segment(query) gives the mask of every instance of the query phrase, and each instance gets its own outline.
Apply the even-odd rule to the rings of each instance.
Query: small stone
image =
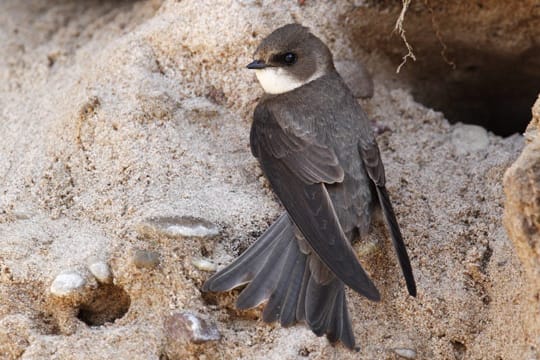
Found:
[[[374,86],[372,78],[370,74],[364,66],[359,61],[344,60],[340,60],[335,62],[336,69],[352,92],[355,97],[360,98],[369,98],[373,97],[374,91]]]
[[[156,252],[152,251],[143,250],[137,249],[134,253],[132,259],[133,264],[138,268],[145,268],[152,269],[156,267],[160,262],[160,254]]]
[[[217,270],[217,265],[206,258],[194,257],[191,262],[198,269],[203,271],[212,272]]]
[[[391,350],[399,356],[406,359],[416,359],[416,352],[414,349],[404,348],[395,348]]]
[[[486,149],[489,144],[489,137],[486,129],[480,126],[475,125],[458,123],[454,127],[452,134],[452,142],[456,149],[457,154],[461,155]]]
[[[108,284],[112,283],[112,273],[107,263],[102,261],[98,261],[89,265],[89,269],[93,276],[101,283]]]
[[[206,238],[212,237],[219,234],[219,230],[216,225],[204,219],[190,216],[170,216],[168,217],[152,217],[147,219],[138,229],[139,233],[144,236],[153,235],[162,235],[171,238],[193,237]]]
[[[182,108],[203,118],[214,118],[219,115],[219,107],[218,107],[208,99],[203,97],[192,97],[194,98],[185,99],[181,104]]]
[[[85,279],[77,272],[64,272],[66,273],[59,274],[54,280],[50,288],[51,293],[56,296],[62,297],[66,297],[80,291],[86,283]]]
[[[20,210],[18,211],[13,211],[12,214],[17,220],[26,220],[30,219],[33,215],[30,211]]]
[[[215,324],[207,321],[190,312],[184,312],[176,313],[168,317],[165,321],[165,328],[167,333],[167,337],[170,342],[189,342],[199,344],[210,341],[215,341],[220,340],[221,336]]]
[[[260,5],[260,0],[239,0],[238,2],[243,6],[256,6]]]
[[[213,229],[208,228],[202,225],[187,226],[177,225],[172,225],[166,228],[166,232],[171,236],[197,237],[201,237],[214,236],[218,232]]]

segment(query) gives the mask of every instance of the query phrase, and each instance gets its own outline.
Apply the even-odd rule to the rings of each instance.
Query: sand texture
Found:
[[[534,224],[534,243],[522,236],[514,246],[502,223],[504,205],[503,174],[518,157],[525,143],[522,136],[498,137],[480,127],[448,123],[443,114],[415,102],[408,86],[395,75],[396,63],[377,51],[362,52],[356,32],[352,46],[347,17],[356,6],[373,6],[371,2],[259,1],[5,1],[0,6],[0,359],[505,359],[538,359],[538,350],[538,289],[538,168],[534,174],[534,186],[519,201],[536,200],[534,213],[522,214],[523,204],[507,211],[506,226],[514,229],[512,217],[527,216]],[[409,298],[386,231],[380,226],[355,249],[380,290],[383,300],[376,304],[348,291],[348,302],[359,352],[352,352],[340,345],[334,347],[301,324],[286,329],[261,322],[259,309],[239,313],[233,308],[237,293],[203,295],[200,290],[204,280],[247,248],[282,211],[249,149],[250,116],[262,90],[246,67],[258,42],[275,27],[296,21],[312,28],[330,47],[341,64],[362,63],[373,75],[374,86],[356,83],[358,94],[374,92],[372,98],[359,100],[381,131],[378,140],[386,170],[388,186],[416,274],[419,297]],[[538,141],[527,146],[538,161]],[[515,237],[530,229],[516,228]]]

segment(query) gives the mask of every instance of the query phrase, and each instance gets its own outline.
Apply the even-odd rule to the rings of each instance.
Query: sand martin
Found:
[[[355,342],[347,307],[344,284],[371,300],[380,301],[379,291],[361,265],[351,245],[353,240],[367,238],[374,211],[380,209],[389,231],[410,295],[416,296],[416,287],[410,262],[385,184],[385,174],[378,147],[367,116],[335,69],[331,52],[325,44],[305,27],[297,24],[289,24],[274,31],[260,43],[248,68],[253,70],[265,93],[256,106],[250,136],[251,151],[258,161],[273,190],[286,210],[252,246],[231,264],[211,277],[203,286],[203,291],[225,291],[247,284],[237,299],[237,308],[242,309],[252,308],[266,301],[262,316],[265,322],[280,321],[283,327],[304,320],[317,336],[326,335],[330,342],[342,341],[348,348],[354,348]]]

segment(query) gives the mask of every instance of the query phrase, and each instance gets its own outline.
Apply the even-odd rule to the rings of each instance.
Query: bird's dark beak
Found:
[[[248,70],[249,69],[263,69],[268,66],[267,65],[263,60],[256,60],[247,65]]]

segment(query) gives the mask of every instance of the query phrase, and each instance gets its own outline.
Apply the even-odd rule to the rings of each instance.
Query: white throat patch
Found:
[[[281,94],[293,90],[318,78],[325,74],[321,71],[315,72],[310,78],[305,81],[300,81],[288,74],[287,71],[279,67],[267,67],[267,68],[255,70],[256,76],[261,85],[266,93],[273,94]]]

